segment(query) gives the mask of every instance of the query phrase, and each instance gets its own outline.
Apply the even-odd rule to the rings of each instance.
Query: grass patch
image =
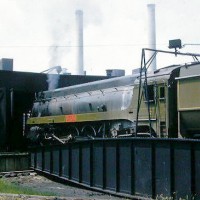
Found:
[[[28,188],[24,187],[21,187],[14,183],[11,183],[9,182],[4,179],[0,179],[0,193],[4,193],[17,194],[34,195],[45,196],[54,196],[55,194],[48,192],[40,192],[33,189],[26,187]]]

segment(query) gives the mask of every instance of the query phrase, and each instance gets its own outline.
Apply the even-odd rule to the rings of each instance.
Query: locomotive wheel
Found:
[[[94,127],[89,125],[87,125],[83,127],[81,131],[81,135],[85,137],[93,138],[96,137],[96,132]]]

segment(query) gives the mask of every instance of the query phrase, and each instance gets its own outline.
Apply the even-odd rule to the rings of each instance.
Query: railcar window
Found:
[[[162,99],[166,98],[165,97],[165,90],[164,86],[162,87],[160,87],[160,94],[159,98]]]
[[[148,85],[147,88],[147,93],[144,87],[145,98],[145,101],[149,101],[147,100],[152,101],[154,101],[154,85]]]

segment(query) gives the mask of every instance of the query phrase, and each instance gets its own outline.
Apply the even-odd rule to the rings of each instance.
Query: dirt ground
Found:
[[[54,197],[42,197],[18,195],[12,196],[14,195],[8,195],[0,194],[0,200],[5,200],[9,199],[18,200],[33,200],[37,199],[48,200],[66,200],[64,199],[71,200],[94,200],[107,199],[118,200],[122,199],[122,198],[98,192],[85,189],[79,188],[65,184],[58,183],[39,175],[35,173],[30,173],[30,175],[26,176],[20,176],[4,178],[8,181],[16,184],[22,187],[30,188],[36,191],[45,192],[50,192],[54,194]]]

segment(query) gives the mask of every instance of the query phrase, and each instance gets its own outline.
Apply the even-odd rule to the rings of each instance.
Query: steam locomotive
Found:
[[[39,143],[57,141],[61,143],[65,143],[76,138],[103,138],[136,137],[187,138],[200,138],[200,62],[195,62],[189,64],[168,66],[147,74],[147,85],[144,87],[140,82],[144,83],[145,77],[138,74],[130,76],[119,77],[83,84],[47,91],[39,92],[36,96],[31,115],[27,120],[26,127],[27,138],[35,143]],[[141,90],[141,98],[138,94]]]

